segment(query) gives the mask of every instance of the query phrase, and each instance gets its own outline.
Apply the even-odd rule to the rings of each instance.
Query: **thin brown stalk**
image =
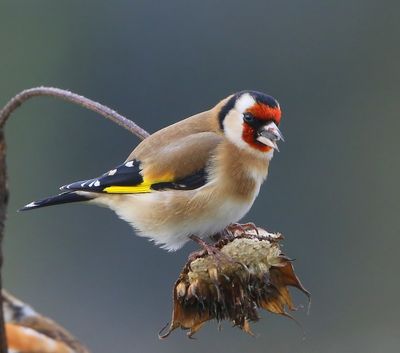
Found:
[[[124,128],[141,139],[145,139],[150,134],[130,120],[121,115],[108,107],[85,97],[66,90],[52,87],[35,87],[21,92],[14,96],[4,107],[0,112],[0,294],[2,289],[2,278],[1,274],[3,259],[2,247],[4,235],[4,225],[6,217],[6,212],[8,200],[7,178],[6,165],[6,144],[4,134],[4,127],[10,116],[16,109],[29,99],[34,97],[49,96],[62,99],[68,102],[76,104],[93,111],[99,114]],[[4,318],[2,298],[0,295],[0,353],[7,353],[7,347],[6,334],[4,324]]]
[[[26,101],[33,97],[46,96],[56,97],[81,106],[98,113],[99,114],[126,129],[141,139],[148,137],[149,133],[130,120],[121,115],[115,111],[106,106],[70,91],[52,87],[36,87],[22,91],[13,97],[4,107],[0,112],[0,128],[3,128],[11,113]]]
[[[3,248],[2,248],[4,233],[4,226],[6,215],[6,210],[8,201],[8,197],[6,169],[6,148],[4,136],[2,129],[0,129],[0,293],[2,288],[2,276],[3,254]],[[7,353],[7,345],[5,329],[4,324],[4,319],[2,298],[0,295],[0,353]]]

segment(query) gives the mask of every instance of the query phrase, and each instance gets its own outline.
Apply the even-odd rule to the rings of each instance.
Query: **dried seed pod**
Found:
[[[174,330],[179,327],[188,331],[189,338],[202,327],[205,322],[214,319],[218,321],[228,320],[246,332],[251,334],[250,322],[259,320],[257,308],[261,308],[273,313],[289,316],[285,309],[295,310],[288,290],[288,286],[296,287],[309,297],[309,293],[304,288],[295,274],[290,259],[284,256],[280,249],[279,242],[283,237],[279,234],[271,234],[260,228],[247,230],[239,227],[229,236],[222,239],[214,245],[220,250],[222,256],[215,256],[204,254],[188,262],[183,269],[174,287],[172,322],[160,332],[160,338],[165,338]],[[166,332],[162,334],[165,328]]]
[[[39,314],[27,304],[19,300],[4,290],[1,292],[3,303],[3,309],[5,316],[5,326],[9,350],[9,352],[32,353],[88,353],[90,352],[66,330],[50,319]]]

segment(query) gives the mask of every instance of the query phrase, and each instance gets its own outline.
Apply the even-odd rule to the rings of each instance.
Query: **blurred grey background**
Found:
[[[58,192],[59,186],[68,182],[95,176],[123,161],[138,141],[127,132],[93,113],[51,98],[36,98],[20,108],[7,125],[8,159],[11,196],[5,243],[5,286],[15,294],[67,327],[96,353],[135,352],[283,352],[397,352],[399,348],[398,267],[399,230],[399,58],[399,1],[266,1],[177,1],[32,1],[4,0],[0,6],[0,105],[20,90],[39,85],[51,85],[72,90],[106,104],[132,119],[151,132],[192,114],[207,109],[232,92],[245,89],[255,89],[269,93],[280,101],[284,113],[281,127],[286,139],[272,163],[269,178],[247,219],[285,235],[284,251],[295,260],[295,267],[304,284],[314,294],[310,316],[301,310],[294,314],[305,327],[306,339],[292,321],[265,313],[254,329],[258,336],[255,340],[226,323],[220,333],[213,322],[197,334],[197,341],[186,340],[184,332],[176,331],[165,341],[157,340],[157,332],[171,317],[171,286],[193,245],[175,253],[168,253],[135,236],[129,226],[105,209],[80,205],[61,206],[20,214],[15,211],[27,202]],[[303,296],[295,294],[297,304],[307,304]]]

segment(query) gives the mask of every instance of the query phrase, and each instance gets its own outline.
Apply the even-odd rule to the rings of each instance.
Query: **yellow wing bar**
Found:
[[[148,185],[139,184],[141,185],[133,186],[114,186],[106,187],[103,191],[107,193],[113,193],[111,194],[118,193],[124,194],[127,193],[147,193],[152,191],[151,188],[151,184],[146,184]]]
[[[142,183],[134,186],[110,186],[103,189],[103,192],[115,194],[118,193],[122,194],[126,194],[133,193],[131,194],[142,193],[148,193],[154,191],[151,187],[155,184],[160,183],[166,183],[173,182],[173,176],[170,174],[157,179],[144,178]]]

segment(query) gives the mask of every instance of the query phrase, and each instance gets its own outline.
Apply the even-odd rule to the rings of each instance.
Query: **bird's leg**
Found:
[[[195,242],[209,255],[214,255],[219,252],[221,251],[213,245],[209,244],[202,239],[195,235],[190,235],[189,238]]]
[[[210,238],[213,242],[217,242],[223,239],[231,239],[233,236],[232,232],[231,232],[226,228],[224,228],[224,229],[217,233],[210,236]]]
[[[193,235],[190,235],[189,238],[198,244],[202,249],[201,251],[194,252],[189,255],[189,260],[190,262],[206,254],[207,254],[215,259],[216,263],[219,265],[223,262],[235,262],[234,260],[227,255],[221,252],[218,248],[211,244],[209,244],[197,236]]]

